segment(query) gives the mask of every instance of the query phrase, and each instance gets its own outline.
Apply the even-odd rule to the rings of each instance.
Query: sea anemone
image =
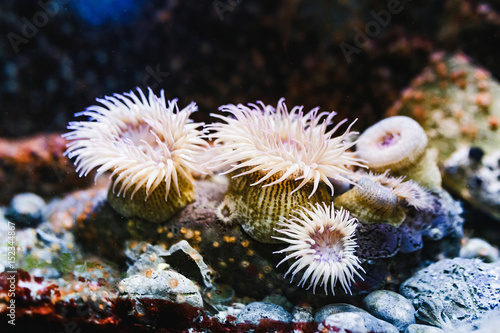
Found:
[[[224,174],[232,174],[225,201],[235,202],[236,217],[246,232],[259,241],[273,243],[274,228],[281,217],[288,216],[293,209],[308,202],[317,202],[330,201],[329,187],[333,196],[334,188],[329,178],[353,183],[348,177],[352,173],[351,166],[363,166],[361,160],[348,150],[356,143],[349,140],[355,132],[351,132],[352,123],[342,135],[332,136],[346,120],[342,121],[328,131],[327,126],[331,124],[335,112],[320,112],[318,107],[304,115],[302,106],[296,106],[289,111],[281,98],[276,108],[261,102],[246,105],[223,105],[220,110],[230,115],[212,115],[224,121],[206,126],[212,133],[208,136],[215,139],[214,144],[224,146],[222,153],[212,161],[211,168],[230,168]]]
[[[62,136],[71,141],[65,154],[74,159],[80,176],[87,174],[96,167],[98,176],[110,170],[113,183],[108,194],[108,199],[113,208],[125,217],[138,217],[153,222],[165,221],[194,199],[194,180],[191,172],[204,173],[204,168],[197,161],[195,157],[203,151],[208,144],[201,138],[203,131],[197,129],[204,124],[191,122],[189,115],[198,109],[194,101],[180,111],[176,99],[166,102],[163,89],[160,97],[156,96],[150,88],[148,97],[137,87],[138,95],[132,92],[105,97],[97,100],[101,105],[91,106],[74,116],[89,116],[89,121],[70,122],[68,128],[72,131]]]
[[[390,189],[367,178],[361,178],[355,187],[334,199],[335,205],[345,208],[354,216],[361,221],[369,223],[387,223],[398,226],[403,222],[406,216],[406,211],[403,205],[399,202],[398,198]]]
[[[418,210],[429,210],[433,208],[434,200],[430,192],[411,179],[407,180],[405,176],[393,177],[390,175],[388,170],[381,174],[377,174],[370,172],[359,171],[352,175],[351,174],[351,179],[357,182],[362,178],[366,178],[387,188],[399,199],[397,200],[406,206],[411,206]]]
[[[286,273],[285,277],[291,273],[291,283],[297,273],[306,268],[298,285],[304,287],[309,280],[308,290],[312,285],[314,294],[317,286],[324,286],[324,291],[328,295],[328,283],[333,294],[335,294],[334,289],[338,280],[345,292],[351,294],[350,287],[355,275],[364,280],[357,270],[365,271],[360,265],[359,259],[355,254],[356,243],[354,237],[357,224],[355,218],[351,218],[348,211],[343,209],[335,210],[333,204],[329,207],[324,203],[315,205],[310,204],[311,209],[303,208],[294,211],[289,219],[285,218],[277,225],[284,228],[276,231],[287,237],[273,237],[291,245],[275,253],[287,253],[286,257],[277,266],[291,259],[295,260]]]
[[[418,210],[432,210],[434,202],[432,194],[411,180],[405,181],[403,176],[395,178],[390,176],[387,171],[382,174],[358,172],[350,176],[358,184],[350,190],[335,198],[334,202],[337,207],[342,207],[346,209],[361,222],[368,223],[387,223],[399,227],[406,217],[407,207],[410,206]]]
[[[426,134],[422,127],[414,120],[405,116],[394,116],[383,120],[372,126],[359,136],[356,146],[356,152],[360,158],[362,158],[373,172],[382,173],[389,169],[392,176],[406,176],[416,181],[423,186],[433,190],[437,190],[441,188],[441,177],[440,172],[437,166],[437,151],[427,148],[428,139]]]

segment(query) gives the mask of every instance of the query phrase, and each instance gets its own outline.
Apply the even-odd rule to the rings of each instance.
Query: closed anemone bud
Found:
[[[358,181],[357,185],[350,190],[337,197],[334,202],[337,207],[342,207],[348,211],[361,222],[368,223],[386,223],[391,224],[397,227],[403,222],[406,216],[406,210],[403,204],[390,188],[386,187],[367,178],[363,177]]]
[[[351,180],[358,181],[363,178],[366,178],[385,187],[394,194],[403,205],[407,206],[411,206],[417,210],[431,210],[434,205],[434,198],[430,192],[412,180],[406,180],[404,176],[396,177],[390,176],[388,170],[382,174],[375,174],[371,172],[367,173],[362,171],[359,171],[351,176]]]
[[[398,176],[406,176],[416,181],[422,185],[432,190],[438,190],[441,186],[441,176],[437,164],[437,153],[433,150],[427,149],[428,140],[425,132],[421,126],[414,120],[405,116],[394,116],[383,120],[368,128],[363,134],[359,136],[356,146],[356,152],[358,156],[366,162],[370,170],[379,173],[390,170],[391,175]]]
[[[75,163],[80,176],[86,175],[93,169],[97,168],[97,176],[109,171],[113,182],[108,194],[108,199],[112,207],[122,215],[128,217],[137,217],[153,222],[161,222],[167,220],[183,207],[194,200],[194,181],[192,173],[205,173],[205,168],[200,165],[196,157],[203,152],[208,144],[200,136],[204,133],[198,129],[202,124],[192,122],[189,118],[190,114],[198,109],[194,103],[179,111],[176,99],[166,102],[163,90],[160,98],[156,96],[150,88],[148,97],[137,87],[138,95],[132,93],[116,94],[96,100],[102,105],[91,106],[75,116],[88,116],[90,121],[70,122],[68,129],[73,130],[63,136],[70,141],[66,154],[71,158],[75,157]]]
[[[304,287],[309,282],[307,289],[313,287],[314,294],[318,285],[324,287],[324,291],[327,295],[329,288],[333,295],[335,286],[339,282],[345,293],[351,294],[350,287],[356,274],[362,281],[363,279],[357,270],[364,271],[360,264],[359,259],[355,254],[356,244],[354,236],[357,224],[355,218],[351,218],[345,209],[335,210],[333,204],[329,206],[324,203],[321,206],[318,202],[316,205],[309,204],[310,209],[303,207],[294,211],[289,218],[284,218],[282,222],[278,223],[277,232],[281,235],[275,238],[291,245],[281,250],[273,252],[278,254],[285,253],[287,254],[278,266],[289,260],[293,261],[285,275],[291,274],[292,283],[297,273],[304,270],[298,285]]]
[[[209,166],[214,169],[227,168],[226,174],[230,174],[231,178],[225,199],[225,203],[233,201],[235,209],[235,218],[254,239],[268,243],[277,243],[272,237],[275,233],[274,228],[281,218],[288,216],[291,211],[299,206],[312,202],[330,201],[329,190],[333,195],[333,187],[330,178],[352,183],[348,176],[353,173],[352,166],[363,166],[361,161],[349,150],[355,143],[349,140],[354,132],[350,131],[352,124],[338,136],[334,135],[345,120],[330,129],[326,128],[332,123],[335,112],[320,112],[318,107],[305,114],[298,105],[289,112],[282,98],[276,108],[262,103],[243,105],[225,105],[219,109],[230,115],[212,115],[224,121],[211,124],[205,127],[213,133],[208,136],[215,139],[214,145],[224,147],[219,156],[212,160]]]

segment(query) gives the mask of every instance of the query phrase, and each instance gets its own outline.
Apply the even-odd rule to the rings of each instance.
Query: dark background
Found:
[[[448,0],[444,1],[402,1],[402,12],[391,16],[391,21],[370,39],[358,54],[352,54],[350,64],[341,52],[340,43],[345,42],[354,46],[355,26],[363,30],[374,19],[370,12],[387,9],[388,1],[331,1],[327,0],[291,1],[217,0],[213,1],[123,0],[67,0],[53,1],[1,0],[0,8],[0,137],[19,137],[41,132],[64,131],[73,114],[95,103],[95,98],[150,85],[156,93],[165,88],[167,99],[178,97],[181,108],[193,100],[198,103],[200,111],[193,116],[195,120],[210,122],[209,112],[217,112],[218,106],[229,103],[246,103],[258,100],[274,105],[284,95],[289,106],[300,104],[309,109],[316,106],[338,112],[337,120],[359,118],[357,129],[365,128],[382,117],[386,109],[399,97],[399,93],[425,65],[431,52],[462,50],[476,62],[490,70],[498,78],[500,73],[499,58],[497,1]]]

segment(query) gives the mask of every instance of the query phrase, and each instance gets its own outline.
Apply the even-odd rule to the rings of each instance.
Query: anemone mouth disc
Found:
[[[357,140],[356,149],[357,155],[367,163],[369,167],[376,170],[384,169],[397,169],[404,168],[410,165],[420,158],[425,151],[428,139],[422,127],[414,120],[405,116],[394,116],[381,121],[367,129]]]

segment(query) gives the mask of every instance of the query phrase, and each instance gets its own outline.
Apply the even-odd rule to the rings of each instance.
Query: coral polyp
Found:
[[[160,97],[156,96],[150,88],[148,97],[138,88],[138,95],[133,93],[116,94],[96,100],[102,105],[91,106],[75,116],[89,116],[89,121],[70,122],[68,129],[73,130],[63,136],[70,141],[66,153],[70,158],[74,158],[80,176],[86,175],[93,169],[97,169],[97,176],[110,171],[113,182],[108,195],[108,199],[113,208],[126,217],[138,217],[154,222],[164,222],[188,203],[194,200],[194,180],[191,172],[204,172],[204,168],[194,158],[203,151],[207,145],[201,137],[203,133],[199,128],[202,124],[193,122],[189,118],[192,112],[197,111],[197,106],[193,102],[180,111],[176,99],[166,102],[163,89]]]
[[[357,222],[355,218],[350,217],[349,212],[343,209],[335,210],[333,204],[329,206],[324,203],[322,204],[310,205],[310,210],[304,207],[295,211],[277,225],[282,228],[276,231],[285,237],[273,237],[288,244],[289,246],[275,253],[287,253],[286,257],[277,266],[289,260],[294,260],[285,275],[291,274],[291,282],[296,274],[305,269],[298,284],[304,288],[309,280],[308,289],[312,287],[314,294],[318,285],[324,287],[324,292],[328,295],[328,287],[334,295],[334,289],[338,281],[346,294],[351,292],[350,287],[356,276],[363,280],[358,270],[364,271],[355,252],[357,245],[354,238]]]
[[[210,137],[215,139],[215,145],[224,147],[221,154],[212,161],[211,167],[229,169],[224,173],[232,175],[225,201],[235,202],[235,217],[252,237],[263,242],[272,243],[273,230],[280,218],[288,216],[291,211],[299,206],[317,202],[330,201],[328,187],[333,195],[334,189],[330,178],[352,183],[349,178],[353,166],[363,166],[362,161],[349,149],[356,143],[349,140],[355,132],[351,131],[352,123],[340,136],[333,136],[346,120],[340,122],[328,130],[335,112],[320,112],[318,107],[305,114],[302,106],[295,106],[289,112],[282,98],[276,108],[261,102],[247,105],[223,105],[220,110],[230,115],[212,115],[223,121],[209,125],[207,129],[212,131]]]

